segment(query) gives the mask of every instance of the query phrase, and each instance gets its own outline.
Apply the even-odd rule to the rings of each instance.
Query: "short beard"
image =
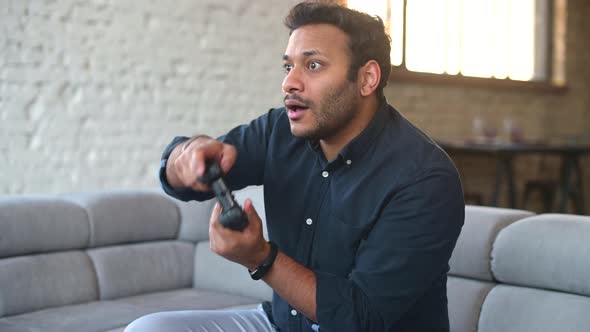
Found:
[[[307,131],[296,136],[306,139],[317,140],[328,138],[350,123],[357,114],[359,105],[359,97],[356,90],[356,85],[346,79],[341,86],[327,92],[326,96],[320,100],[319,107],[315,108],[313,104],[311,110],[315,116],[316,123]]]

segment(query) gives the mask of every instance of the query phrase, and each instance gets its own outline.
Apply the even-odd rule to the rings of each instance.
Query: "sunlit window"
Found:
[[[548,80],[550,75],[548,62],[550,33],[550,8],[551,0],[348,0],[348,6],[355,9],[379,16],[386,22],[392,39],[392,64],[406,69],[410,71],[478,77],[527,81],[541,81]]]

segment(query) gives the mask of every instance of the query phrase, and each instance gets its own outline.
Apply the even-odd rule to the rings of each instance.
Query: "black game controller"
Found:
[[[231,191],[227,186],[223,178],[222,170],[217,162],[213,161],[206,163],[206,169],[203,176],[199,178],[201,182],[210,186],[216,196],[222,207],[222,211],[219,217],[219,220],[222,226],[239,231],[246,227],[248,221],[246,216],[242,209],[235,199]]]

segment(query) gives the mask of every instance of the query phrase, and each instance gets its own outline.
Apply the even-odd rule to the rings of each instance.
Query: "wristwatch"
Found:
[[[267,257],[256,269],[252,271],[248,270],[252,279],[257,280],[261,279],[271,268],[276,258],[278,252],[278,248],[276,244],[271,241],[267,241],[271,247],[271,251]]]

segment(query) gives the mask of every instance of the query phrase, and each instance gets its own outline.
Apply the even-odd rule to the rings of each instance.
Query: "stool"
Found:
[[[464,200],[466,204],[477,205],[483,205],[483,196],[481,193],[469,192],[465,192],[464,195]]]
[[[550,212],[553,208],[556,193],[558,188],[557,183],[552,181],[534,180],[526,182],[524,190],[522,208],[526,208],[530,195],[534,192],[538,192],[541,196],[542,201],[543,205],[543,212]]]

